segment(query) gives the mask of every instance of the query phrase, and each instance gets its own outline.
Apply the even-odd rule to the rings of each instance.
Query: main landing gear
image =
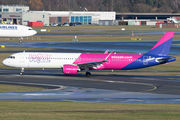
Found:
[[[24,68],[21,68],[21,70],[20,75],[24,75]]]
[[[91,73],[89,71],[89,67],[87,65],[85,68],[87,78],[88,77],[92,76],[91,75]]]
[[[89,77],[91,76],[91,73],[90,72],[86,72],[86,76]]]

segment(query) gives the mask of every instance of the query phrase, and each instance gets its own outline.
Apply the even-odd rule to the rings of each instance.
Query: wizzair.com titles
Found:
[[[111,58],[120,59],[132,59],[134,57],[130,56],[111,56]]]

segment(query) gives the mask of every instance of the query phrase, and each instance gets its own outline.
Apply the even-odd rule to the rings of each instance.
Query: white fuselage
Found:
[[[24,52],[20,53],[16,53],[12,55],[8,58],[3,61],[3,64],[7,66],[18,68],[62,68],[64,64],[71,64],[77,59],[80,54],[81,53],[45,53],[27,52]]]
[[[15,37],[14,38],[18,37],[22,38],[23,37],[27,37],[35,35],[37,32],[30,27],[21,25],[14,25],[0,24],[0,37],[9,37],[7,38],[11,37]]]

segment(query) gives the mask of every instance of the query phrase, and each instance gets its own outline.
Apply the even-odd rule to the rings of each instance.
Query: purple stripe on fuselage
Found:
[[[172,38],[173,38],[174,34],[174,32],[166,32],[165,34],[156,44],[151,50],[152,50],[165,42]]]
[[[112,54],[108,57],[109,54],[100,54],[82,53],[75,61],[73,64],[84,63],[93,62],[104,61],[102,60],[106,59],[109,61],[102,63],[104,64],[100,64],[104,67],[100,67],[99,69],[112,69],[116,70],[116,69],[118,70],[123,68],[133,62],[140,58],[142,55],[126,54]],[[97,67],[96,71],[98,69]]]

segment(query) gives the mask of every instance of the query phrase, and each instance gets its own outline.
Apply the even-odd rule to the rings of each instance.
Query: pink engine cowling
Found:
[[[63,66],[63,73],[65,74],[76,75],[78,71],[78,66],[74,65],[67,65],[69,64]]]

